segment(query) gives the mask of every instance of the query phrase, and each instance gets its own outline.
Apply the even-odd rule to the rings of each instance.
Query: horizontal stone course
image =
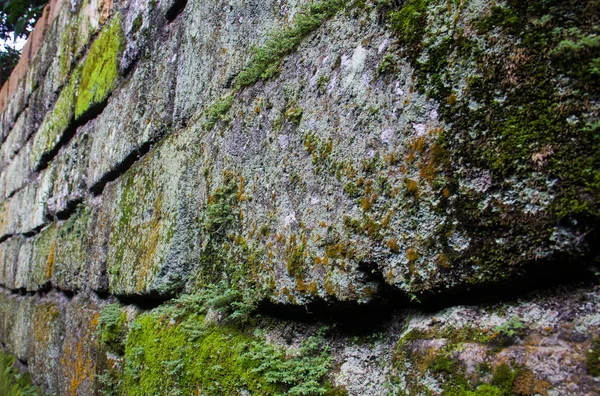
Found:
[[[34,382],[49,394],[150,394],[258,392],[284,394],[592,394],[598,391],[597,289],[598,187],[596,138],[600,100],[596,89],[593,48],[597,15],[576,2],[517,5],[513,2],[412,0],[402,2],[333,0],[245,2],[84,0],[76,2],[51,1],[32,40],[39,40],[0,94],[0,342],[30,370]],[[318,378],[297,386],[296,378]],[[534,288],[546,291],[522,297]]]

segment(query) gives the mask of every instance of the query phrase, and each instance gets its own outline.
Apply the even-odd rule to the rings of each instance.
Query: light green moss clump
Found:
[[[93,43],[84,62],[78,96],[75,108],[75,117],[79,118],[92,106],[103,102],[108,96],[114,87],[118,74],[118,57],[124,45],[124,36],[122,30],[120,18],[118,14],[103,30],[98,38]]]
[[[81,72],[81,68],[76,68],[73,72],[67,84],[62,90],[58,99],[52,111],[47,114],[34,138],[32,153],[33,164],[38,164],[45,154],[54,149],[73,120],[76,97],[77,87],[79,83]]]
[[[295,51],[303,39],[323,24],[323,22],[333,16],[344,7],[346,1],[342,0],[327,0],[311,4],[304,10],[299,13],[294,19],[292,26],[272,33],[267,39],[263,45],[255,49],[252,57],[250,61],[237,77],[234,84],[236,89],[240,89],[253,84],[260,79],[267,79],[272,77],[277,74],[280,69],[283,58]]]
[[[126,324],[126,314],[120,309],[120,305],[116,303],[105,306],[101,312],[98,322],[101,340],[107,347],[110,351],[118,355],[123,355],[125,350]]]
[[[451,206],[458,219],[472,219],[470,223],[483,225],[466,229],[474,249],[465,254],[448,255],[445,260],[453,275],[463,273],[466,283],[484,286],[521,276],[539,263],[539,251],[548,252],[543,258],[559,265],[567,258],[578,265],[588,262],[590,234],[600,215],[600,189],[598,119],[594,109],[598,102],[597,53],[600,43],[597,30],[600,12],[576,0],[533,2],[509,0],[475,16],[468,16],[474,5],[472,1],[406,0],[398,7],[388,8],[387,22],[399,45],[388,51],[399,59],[408,59],[414,69],[414,81],[419,92],[440,102],[439,114],[446,127],[438,135],[435,144],[442,154],[438,165],[421,170],[420,174],[435,182],[441,204],[438,208],[442,214]],[[492,185],[501,187],[505,180],[514,180],[523,186],[536,180],[536,194],[548,194],[549,199],[536,214],[513,216],[527,204],[497,201],[483,209],[481,203],[490,198],[485,192],[467,191],[458,188],[463,182],[454,168],[460,163],[469,163],[473,169],[484,169],[488,171]],[[558,224],[573,224],[582,241],[561,249],[561,258],[554,240]],[[464,79],[466,86],[460,89],[456,78]],[[452,202],[446,201],[446,196],[456,195]],[[510,212],[510,227],[505,227]],[[496,243],[500,236],[505,243]]]
[[[591,347],[588,352],[586,356],[586,362],[587,372],[591,375],[595,377],[600,377],[600,339],[595,339],[592,343]]]
[[[125,395],[178,394],[184,395],[193,394],[217,395],[245,393],[267,395],[271,394],[312,395],[326,394],[331,388],[325,377],[331,367],[331,359],[322,339],[315,337],[309,338],[296,350],[271,345],[249,327],[242,328],[234,322],[228,321],[226,325],[205,322],[206,307],[216,298],[200,294],[181,297],[173,302],[141,315],[131,323],[126,344],[123,365],[111,373],[113,385],[117,388],[115,393]],[[108,315],[110,323],[120,326],[121,318],[117,308],[110,308],[115,311]]]
[[[225,120],[227,112],[229,111],[233,103],[234,95],[229,94],[213,103],[206,111],[205,122],[204,120],[203,127],[207,130],[212,129],[216,123],[220,120]]]
[[[7,396],[25,396],[27,395],[31,396],[39,394],[37,390],[31,381],[29,373],[23,374],[15,367],[16,357],[0,352],[0,394]]]

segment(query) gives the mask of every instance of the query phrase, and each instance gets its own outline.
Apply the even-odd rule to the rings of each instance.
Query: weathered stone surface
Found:
[[[48,394],[91,394],[94,390],[98,348],[97,339],[97,331],[99,311],[98,300],[76,297],[70,300],[62,296],[54,294],[42,298],[12,296],[4,293],[0,296],[3,313],[10,313],[14,315],[1,317],[0,329],[3,343],[21,360],[29,365],[34,382],[41,384],[42,390]]]
[[[27,120],[29,117],[29,111],[25,110],[18,118],[13,128],[10,132],[5,142],[0,147],[1,152],[0,165],[0,169],[4,169],[25,144],[33,131],[28,124]]]
[[[189,251],[196,242],[191,236],[196,234],[188,200],[199,201],[195,197],[202,196],[202,191],[183,184],[182,180],[187,160],[182,142],[176,137],[167,139],[114,183],[105,188],[102,205],[106,205],[106,209],[99,219],[100,223],[108,224],[109,232],[108,249],[106,259],[110,291],[116,295],[158,294],[169,294],[182,287],[190,270]]]
[[[564,297],[548,296],[506,304],[491,305],[486,310],[465,306],[454,307],[436,313],[414,317],[409,320],[397,344],[393,355],[394,363],[391,372],[392,382],[398,384],[413,393],[454,389],[459,388],[462,374],[471,384],[481,380],[487,382],[494,377],[499,385],[499,369],[509,374],[507,380],[511,385],[507,391],[513,394],[594,394],[600,389],[597,381],[586,372],[586,356],[592,347],[590,343],[599,330],[600,321],[598,288],[580,290],[567,297],[573,291],[568,289],[558,293]]]
[[[87,180],[86,173],[88,165],[90,144],[89,130],[93,122],[91,122],[80,128],[75,136],[70,142],[68,146],[64,146],[55,158],[50,166],[53,174],[53,186],[51,194],[48,200],[48,212],[54,215],[66,213],[75,205],[83,200],[87,193]]]
[[[91,138],[89,164],[86,176],[90,187],[99,187],[116,172],[122,164],[136,159],[139,152],[147,151],[150,145],[155,143],[167,133],[172,121],[172,89],[176,65],[175,61],[179,41],[173,37],[165,43],[156,43],[157,49],[151,60],[144,62],[136,68],[128,83],[113,95],[107,106],[94,122],[89,133]],[[150,80],[158,83],[148,84]]]
[[[0,244],[0,261],[2,270],[0,274],[0,284],[7,289],[15,289],[16,283],[17,273],[19,266],[19,254],[23,241],[19,238],[12,238]]]
[[[0,211],[2,217],[0,225],[0,238],[16,234],[28,234],[34,232],[44,226],[47,222],[47,200],[51,190],[52,184],[51,173],[45,170],[34,180],[2,203]]]
[[[2,198],[5,199],[13,195],[27,184],[32,177],[32,169],[30,161],[30,157],[33,143],[29,142],[19,152],[8,165],[0,174],[0,185],[3,193]]]
[[[376,394],[598,394],[600,312],[597,282],[599,178],[598,10],[579,1],[526,2],[489,0],[323,1],[210,2],[177,0],[141,1],[84,0],[51,2],[27,48],[31,49],[0,94],[0,343],[31,372],[34,383],[49,394]]]

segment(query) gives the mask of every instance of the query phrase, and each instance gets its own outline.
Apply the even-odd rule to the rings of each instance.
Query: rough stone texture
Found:
[[[563,1],[527,2],[487,0],[325,1],[149,1],[80,0],[48,4],[18,66],[0,94],[0,343],[23,365],[42,392],[52,394],[456,394],[465,395],[594,394],[599,392],[600,359],[598,280],[599,161],[598,8],[594,2]]]

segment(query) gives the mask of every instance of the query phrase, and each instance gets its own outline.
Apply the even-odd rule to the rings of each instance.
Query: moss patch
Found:
[[[80,80],[81,72],[81,68],[76,68],[72,73],[68,82],[61,92],[59,97],[52,111],[46,115],[38,131],[35,136],[32,151],[32,162],[37,166],[45,155],[54,149],[71,123],[73,122],[75,103],[77,99],[77,88]]]
[[[205,129],[209,130],[213,128],[216,123],[220,120],[224,120],[233,103],[234,97],[231,93],[214,102],[211,106],[209,106],[205,112],[205,120],[203,124],[202,124]]]
[[[600,377],[600,339],[595,339],[592,343],[591,347],[587,354],[586,358],[586,362],[587,372],[591,375],[596,377]]]
[[[234,85],[237,90],[253,84],[260,79],[267,79],[272,77],[279,72],[283,58],[294,52],[305,37],[319,27],[326,19],[330,18],[343,8],[345,1],[341,0],[327,0],[308,5],[304,10],[298,13],[294,19],[292,26],[279,31],[272,32],[263,45],[254,50],[251,59],[244,69],[240,72],[235,81]]]
[[[415,70],[415,87],[422,93],[439,101],[441,118],[448,127],[436,137],[435,147],[443,152],[442,165],[422,166],[420,174],[437,192],[440,213],[454,211],[456,219],[470,239],[470,248],[463,253],[447,255],[447,265],[453,269],[450,275],[463,277],[467,283],[482,285],[501,282],[521,275],[542,257],[549,260],[557,259],[556,226],[570,227],[575,234],[586,235],[589,240],[600,215],[600,145],[597,107],[600,99],[595,69],[600,43],[597,32],[600,21],[598,8],[575,0],[526,3],[511,0],[476,17],[466,17],[470,1],[407,0],[399,7],[388,12],[389,27],[396,34],[398,58],[408,58]],[[493,191],[501,190],[503,194],[547,195],[549,200],[536,212],[528,213],[527,203],[510,201],[501,194],[495,197],[463,188],[458,164],[469,164],[468,169],[487,170]],[[560,254],[587,263],[585,244],[560,247]],[[465,78],[466,87],[457,86],[457,78]]]
[[[39,395],[38,391],[31,381],[29,373],[22,374],[16,366],[16,360],[14,356],[0,352],[0,394],[7,396],[23,396],[30,395],[28,396]]]
[[[124,45],[124,36],[121,25],[121,19],[118,14],[102,31],[91,47],[84,62],[82,72],[81,81],[79,85],[79,92],[75,108],[75,117],[79,118],[89,109],[94,105],[101,103],[106,99],[114,87],[118,74],[118,70],[119,54],[122,50]]]
[[[118,394],[136,395],[159,394],[192,394],[199,393],[209,395],[236,394],[247,392],[254,394],[265,394],[314,395],[325,394],[332,387],[324,380],[332,362],[327,349],[320,338],[310,338],[297,350],[291,350],[267,344],[263,338],[239,327],[205,323],[205,316],[208,299],[202,295],[183,297],[155,310],[141,315],[131,324],[126,346],[122,371],[115,376],[121,380],[113,381],[119,389]],[[114,320],[119,315],[110,315]]]
[[[107,346],[110,351],[118,355],[123,355],[125,350],[125,338],[127,333],[126,322],[126,314],[120,308],[119,304],[114,303],[106,306],[101,312],[98,321],[101,341]]]

